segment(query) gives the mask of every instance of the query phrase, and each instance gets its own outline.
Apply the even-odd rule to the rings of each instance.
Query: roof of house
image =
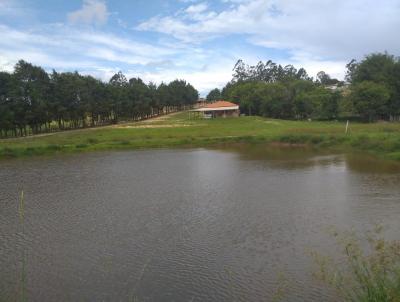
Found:
[[[209,111],[216,111],[237,110],[239,109],[239,105],[226,101],[221,100],[213,103],[208,104],[192,111],[204,111],[202,112]]]
[[[239,105],[226,101],[222,100],[209,104],[206,105],[202,108],[212,108],[229,107],[235,107]]]

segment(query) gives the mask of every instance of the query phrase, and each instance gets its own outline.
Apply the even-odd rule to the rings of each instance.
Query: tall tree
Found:
[[[14,78],[11,74],[4,72],[0,72],[0,137],[7,137],[9,131],[14,131],[15,135],[15,124],[13,102],[13,94],[15,90],[14,84],[15,84]]]
[[[400,119],[400,59],[386,53],[376,53],[366,56],[360,63],[353,60],[347,65],[348,70],[347,73],[347,80],[352,84],[352,88],[356,91],[355,96],[359,90],[356,85],[366,81],[366,82],[380,84],[385,86],[389,95],[389,99],[385,111],[382,115],[389,119]],[[376,85],[372,88],[376,89]]]
[[[211,90],[208,94],[206,98],[208,102],[215,101],[221,99],[221,92],[218,88],[214,88],[216,89]]]
[[[351,94],[351,98],[353,101],[354,107],[360,115],[365,119],[371,122],[379,118],[387,118],[390,97],[390,93],[388,89],[385,85],[368,81],[362,81],[361,83],[355,84],[352,90]]]

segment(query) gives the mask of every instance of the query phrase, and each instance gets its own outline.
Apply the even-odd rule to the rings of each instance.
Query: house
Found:
[[[239,105],[227,101],[221,100],[205,105],[204,106],[194,110],[191,111],[199,114],[198,115],[202,114],[204,118],[229,117],[239,117],[240,113],[239,109]]]
[[[203,98],[199,98],[195,103],[195,108],[199,108],[205,106],[207,102],[207,100]]]

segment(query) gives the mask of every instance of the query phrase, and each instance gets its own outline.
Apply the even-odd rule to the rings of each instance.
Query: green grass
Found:
[[[381,227],[377,226],[374,230],[367,232],[365,236],[361,236],[353,231],[342,233],[334,232],[334,235],[342,252],[340,256],[340,260],[334,260],[330,257],[324,256],[314,252],[312,255],[316,262],[318,269],[314,274],[318,279],[333,287],[344,301],[355,302],[400,302],[400,241],[391,241],[384,238]]]
[[[40,155],[49,155],[57,153],[97,151],[98,150],[115,150],[172,147],[200,147],[226,143],[240,142],[253,143],[279,143],[287,145],[309,145],[320,148],[353,149],[371,152],[386,158],[400,160],[400,123],[384,123],[368,124],[354,123],[350,125],[349,133],[345,134],[345,124],[340,122],[324,122],[290,121],[267,119],[259,117],[242,117],[238,118],[205,120],[199,119],[188,119],[188,113],[182,112],[160,120],[146,121],[99,128],[68,131],[33,137],[0,140],[0,158]]]

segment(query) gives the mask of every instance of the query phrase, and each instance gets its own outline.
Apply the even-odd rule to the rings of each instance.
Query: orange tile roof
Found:
[[[238,105],[227,101],[221,100],[210,104],[208,104],[202,108],[214,108],[227,107],[231,107],[236,106]]]

